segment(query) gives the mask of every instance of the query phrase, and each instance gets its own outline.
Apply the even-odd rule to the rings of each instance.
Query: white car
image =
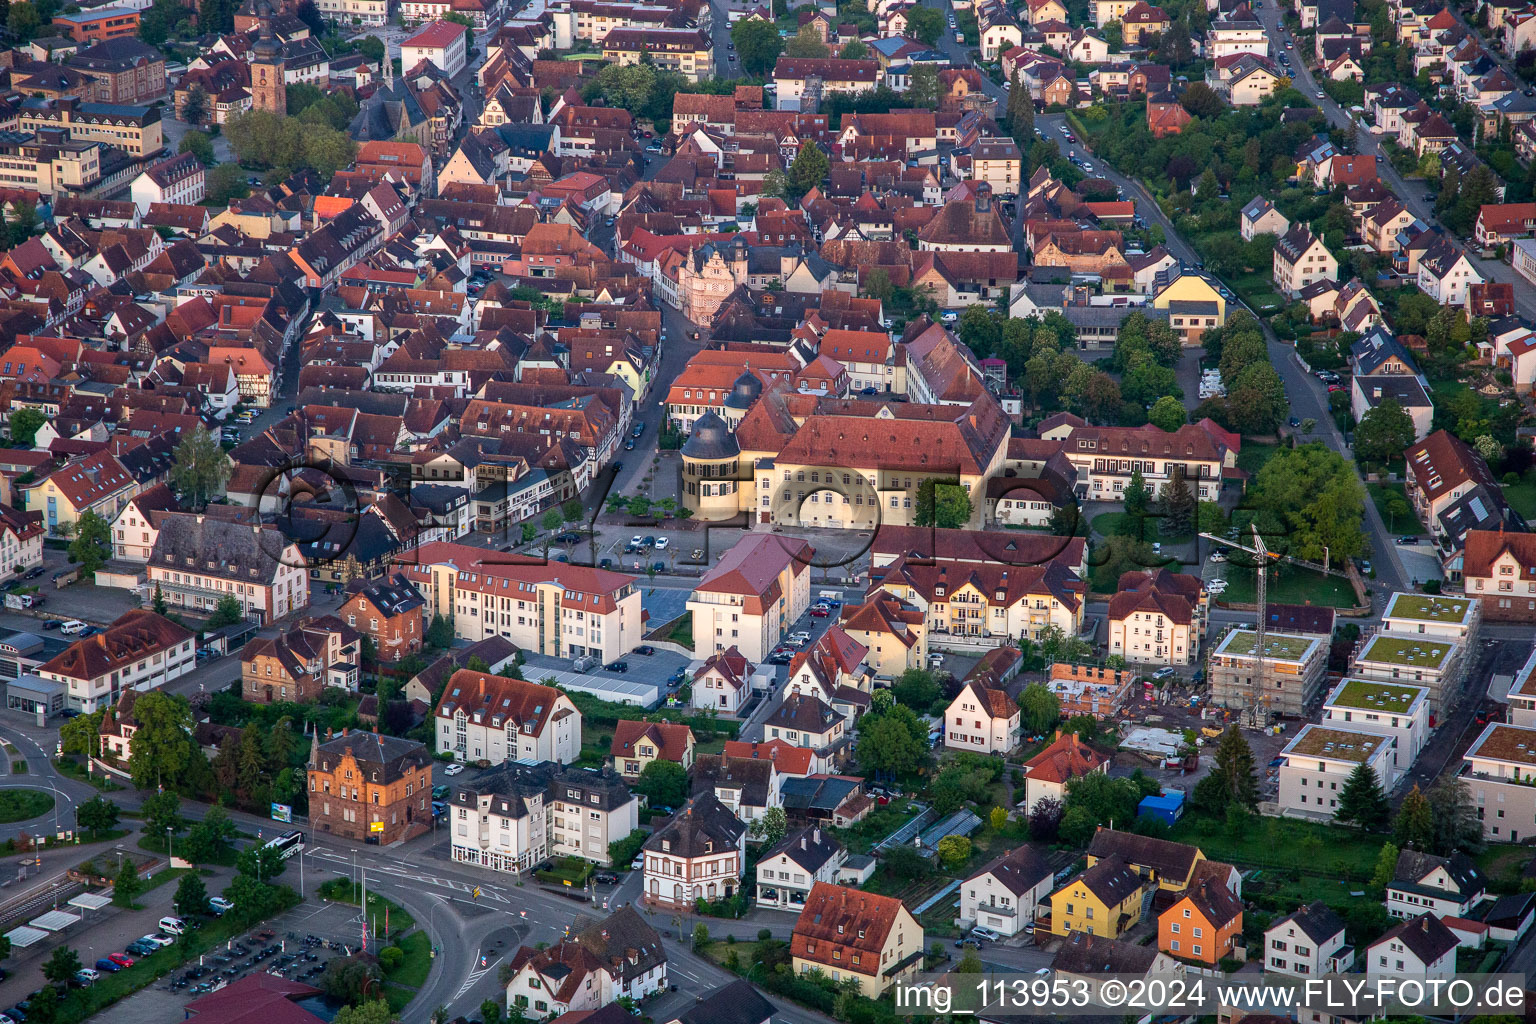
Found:
[[[231,901],[222,897],[211,897],[208,901],[208,905],[211,911],[219,915],[221,915],[233,909],[235,904]]]
[[[998,941],[1002,936],[998,932],[990,928],[978,925],[971,930],[970,935],[975,938],[991,941]]]
[[[92,984],[100,979],[100,973],[92,968],[82,968],[75,973],[74,978],[83,985],[88,985]]]
[[[641,535],[633,535],[629,543],[631,548],[637,549],[643,547],[643,539]]]
[[[659,551],[665,550],[669,545],[669,539],[664,536],[657,539],[654,550]]]
[[[167,934],[158,933],[148,934],[141,937],[141,941],[153,944],[162,948],[166,948],[174,945],[175,939]]]
[[[461,773],[464,769],[462,764],[456,762],[448,765],[444,770],[445,776],[455,776]]]
[[[1220,551],[1216,551],[1211,553],[1209,561],[1213,563],[1222,563],[1226,561],[1226,556]]]

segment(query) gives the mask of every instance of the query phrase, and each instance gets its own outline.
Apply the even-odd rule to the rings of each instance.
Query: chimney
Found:
[[[349,731],[348,727],[344,726],[342,730],[342,735],[343,737],[347,736]]]
[[[813,833],[813,842],[818,845],[821,843],[821,831],[819,826],[814,828]]]
[[[804,834],[802,834],[800,840],[800,846],[802,850],[807,850],[807,840]]]

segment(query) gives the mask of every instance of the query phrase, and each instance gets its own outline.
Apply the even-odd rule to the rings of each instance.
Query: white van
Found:
[[[171,916],[167,916],[160,919],[158,926],[162,931],[176,935],[180,935],[184,934],[186,930],[186,926],[183,920],[179,918]]]
[[[76,635],[85,631],[88,627],[86,623],[78,620],[68,620],[60,625],[60,632],[66,635]]]

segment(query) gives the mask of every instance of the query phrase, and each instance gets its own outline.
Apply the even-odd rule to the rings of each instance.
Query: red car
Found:
[[[1338,384],[1330,384],[1327,389],[1329,393],[1344,391],[1343,386]]]
[[[822,606],[817,606],[812,609],[810,613],[812,617],[830,617],[830,608]]]
[[[114,953],[109,955],[105,958],[125,968],[134,965],[135,961],[124,953]]]

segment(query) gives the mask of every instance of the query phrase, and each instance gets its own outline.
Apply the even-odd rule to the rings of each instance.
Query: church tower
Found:
[[[285,67],[281,46],[273,34],[271,26],[272,11],[269,5],[264,1],[256,6],[259,21],[258,36],[252,50],[251,74],[252,78],[251,90],[253,109],[270,111],[280,115],[286,115]]]

